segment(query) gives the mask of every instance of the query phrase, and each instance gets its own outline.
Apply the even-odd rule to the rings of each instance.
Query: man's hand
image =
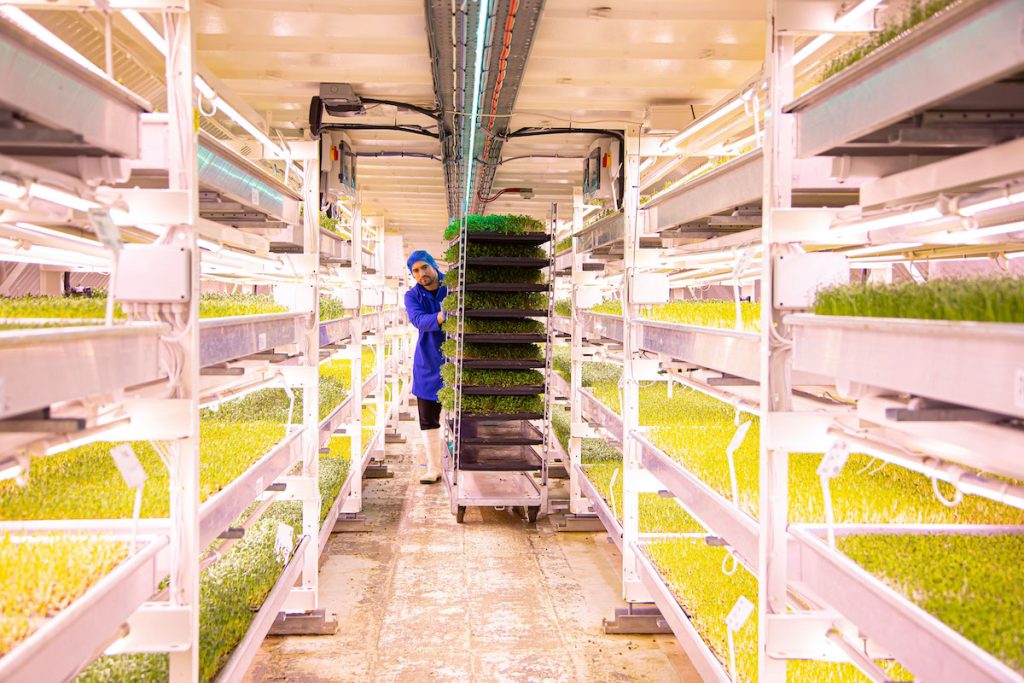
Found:
[[[444,312],[438,312],[437,316],[437,320],[439,325],[444,323]]]

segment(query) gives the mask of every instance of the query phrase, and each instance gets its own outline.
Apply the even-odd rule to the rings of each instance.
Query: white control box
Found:
[[[824,288],[849,283],[849,267],[848,258],[842,254],[824,253],[792,253],[776,255],[773,288],[773,303],[776,308],[795,310],[812,308],[817,292]]]
[[[126,245],[119,253],[114,296],[117,300],[136,303],[177,303],[188,301],[190,297],[191,265],[191,255],[188,249],[178,246],[150,245]]]

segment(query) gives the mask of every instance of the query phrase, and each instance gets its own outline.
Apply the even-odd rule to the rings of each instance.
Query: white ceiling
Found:
[[[751,78],[762,66],[765,31],[763,0],[601,0],[546,0],[509,129],[526,126],[619,128],[648,121],[651,109],[676,108],[678,128]],[[398,100],[429,107],[435,104],[423,0],[198,0],[192,4],[198,60],[270,125],[293,137],[308,125],[309,102],[321,82],[349,82],[361,96]],[[440,251],[440,235],[449,219],[441,164],[428,158],[359,158],[357,174],[366,214],[383,216],[386,225],[406,235],[406,249],[425,247]],[[563,219],[571,213],[572,188],[581,182],[581,162],[577,157],[507,160],[496,171],[494,188],[528,186],[536,191],[532,201],[511,193],[488,205],[488,212],[517,212],[547,218],[552,202],[558,202]],[[123,48],[118,63],[124,83],[153,91],[154,79],[162,75],[158,57],[126,24],[118,22],[116,37]],[[503,156],[584,157],[593,135],[562,135],[512,139],[503,146]],[[441,156],[437,140],[393,131],[362,131],[350,133],[356,152],[406,152]],[[67,12],[46,12],[47,21],[92,53],[102,49],[102,23],[95,12],[77,19]],[[434,125],[428,117],[379,104],[357,119],[360,123]]]

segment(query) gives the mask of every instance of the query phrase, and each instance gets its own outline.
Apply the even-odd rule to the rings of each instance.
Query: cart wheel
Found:
[[[538,515],[540,510],[540,506],[532,506],[528,508],[527,516],[529,523],[536,523]]]
[[[466,511],[466,506],[461,505],[457,507],[457,513],[456,515],[457,523],[461,524],[464,523],[464,519]]]

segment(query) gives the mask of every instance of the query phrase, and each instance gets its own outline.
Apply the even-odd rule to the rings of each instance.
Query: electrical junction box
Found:
[[[620,198],[617,181],[621,172],[620,165],[618,140],[611,138],[602,138],[593,142],[584,161],[583,176],[583,193],[585,202],[594,199],[612,199],[617,203]]]
[[[332,203],[343,197],[353,197],[356,189],[356,156],[347,137],[338,132],[325,132],[321,138],[321,192],[327,200]]]
[[[652,304],[667,303],[670,298],[670,286],[668,274],[660,273],[642,273],[636,275],[634,281],[633,302],[637,304]]]
[[[576,303],[579,308],[591,308],[599,303],[603,300],[604,296],[602,288],[598,286],[578,285],[576,291]]]
[[[159,245],[126,245],[119,251],[114,295],[117,300],[132,303],[180,303],[190,300],[191,270],[191,252],[184,247]]]
[[[315,290],[311,285],[304,283],[279,283],[273,287],[273,295],[276,303],[286,307],[291,312],[312,312],[314,307],[317,303],[314,299]]]
[[[384,235],[384,276],[390,278],[402,278],[406,276],[408,272],[404,248],[404,241],[402,235]]]
[[[778,309],[800,310],[812,308],[818,291],[828,287],[847,284],[849,280],[849,265],[848,258],[842,254],[822,253],[789,253],[776,255],[774,259],[773,304]]]
[[[347,287],[334,290],[333,294],[334,294],[333,298],[342,302],[343,308],[350,309],[354,309],[359,307],[359,289],[354,287]]]
[[[656,381],[663,379],[660,375],[660,361],[653,359],[641,359],[634,360],[632,365],[635,380],[639,382],[645,382]]]

